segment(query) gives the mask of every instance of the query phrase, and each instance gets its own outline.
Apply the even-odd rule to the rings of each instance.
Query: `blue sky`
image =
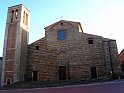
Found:
[[[44,28],[49,25],[53,23],[62,19],[64,20],[76,21],[81,22],[82,26],[83,29],[85,33],[95,34],[98,35],[108,38],[116,39],[117,41],[118,51],[120,52],[124,47],[124,0],[0,0],[0,33],[0,56],[2,56],[3,49],[3,45],[5,29],[6,22],[7,12],[8,7],[13,6],[18,4],[22,4],[26,6],[29,9],[30,13],[29,33],[29,43],[31,43],[35,41],[40,38],[44,37],[45,33],[45,32]]]

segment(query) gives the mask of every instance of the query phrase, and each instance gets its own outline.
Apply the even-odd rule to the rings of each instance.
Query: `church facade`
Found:
[[[27,74],[26,72],[28,79],[43,81],[62,80],[75,80],[88,79],[100,77],[108,75],[111,75],[111,73],[118,73],[119,69],[118,66],[119,66],[118,62],[116,41],[111,39],[104,38],[100,36],[84,33],[80,23],[71,21],[69,21],[61,20],[45,28],[45,37],[38,40],[29,45],[28,44],[27,63]]]
[[[120,73],[120,71],[118,59],[118,54],[117,49],[116,40],[105,38],[104,37],[90,34],[84,32],[80,22],[69,21],[65,20],[61,20],[46,27],[45,30],[45,37],[42,38],[28,45],[27,40],[28,40],[28,19],[25,19],[30,16],[24,16],[25,14],[29,15],[29,11],[25,8],[21,8],[24,6],[22,5],[17,5],[19,6],[10,7],[10,11],[11,10],[19,8],[20,13],[19,11],[18,19],[20,24],[23,24],[16,27],[18,21],[8,21],[8,25],[16,24],[12,26],[17,28],[13,31],[17,32],[18,34],[12,34],[16,37],[13,39],[8,39],[11,35],[7,34],[13,32],[12,31],[8,31],[8,26],[6,28],[4,47],[3,63],[2,70],[2,75],[1,79],[2,85],[10,84],[15,82],[27,80],[38,81],[47,81],[78,80],[82,80],[93,79],[118,73]],[[10,40],[12,40],[13,44],[12,45],[14,46],[9,46],[10,44],[6,43]],[[24,19],[27,23],[23,23]],[[21,30],[22,28],[26,30]],[[11,67],[9,63],[11,63]],[[7,19],[11,19],[11,16],[10,18]],[[25,13],[23,12],[26,11]]]

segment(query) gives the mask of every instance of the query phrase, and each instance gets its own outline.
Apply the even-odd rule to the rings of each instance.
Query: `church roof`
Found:
[[[54,23],[44,28],[44,29],[48,29],[58,24],[59,23],[63,23],[63,22],[67,23],[71,25],[74,25],[74,23],[77,23],[80,27],[82,30],[83,31],[82,27],[80,22],[71,21],[65,20],[61,20],[59,21]]]
[[[72,23],[76,22],[74,23],[81,23],[79,22],[71,21],[65,20],[62,20],[58,21],[44,28],[44,29],[49,27],[50,26],[54,25],[60,22],[65,22]]]

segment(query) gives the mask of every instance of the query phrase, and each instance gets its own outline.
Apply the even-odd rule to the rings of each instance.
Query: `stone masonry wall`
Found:
[[[51,27],[53,28],[48,27],[48,31],[46,28],[46,38],[48,42],[48,46],[53,49],[58,51],[55,52],[58,52],[57,56],[57,60],[58,66],[59,66],[63,65],[67,67],[68,70],[67,75],[67,79],[77,79],[90,78],[91,76],[90,68],[92,67],[96,67],[97,71],[97,76],[104,76],[106,73],[106,69],[104,57],[103,44],[102,40],[103,38],[99,36],[87,34],[85,33],[80,33],[78,29],[78,23],[74,22],[66,23],[63,22],[63,25],[61,26],[62,21],[57,24],[54,24],[54,29],[51,24]],[[57,37],[57,32],[62,29],[65,29],[65,39],[62,41],[58,40]],[[93,38],[93,40],[94,44],[88,44],[88,38]]]
[[[116,71],[118,66],[117,67],[118,62],[117,57],[117,51],[116,42],[110,42],[110,46],[108,48],[108,43],[104,42],[106,39],[100,36],[84,33],[80,26],[81,26],[79,22],[66,21],[62,20],[45,28],[45,38],[40,39],[37,41],[33,43],[28,46],[27,66],[27,77],[32,77],[31,74],[34,70],[38,71],[38,80],[41,81],[46,81],[59,80],[60,78],[59,66],[65,66],[66,68],[66,80],[76,80],[89,79],[92,77],[91,74],[91,68],[94,67],[96,68],[96,73],[97,77],[106,76],[111,70],[111,66],[110,59],[112,60],[113,65],[113,69],[114,73]],[[58,32],[59,30],[63,30],[65,31],[65,35],[64,40],[58,40]],[[36,50],[36,46],[39,46],[39,50]],[[89,39],[93,40],[91,41],[92,43],[90,45],[89,40]],[[110,58],[110,53],[111,53],[111,57]],[[106,40],[110,41],[109,39]]]
[[[53,50],[49,50],[45,38],[44,38],[42,39],[41,39],[29,45],[31,46],[28,46],[27,62],[26,69],[27,73],[26,71],[27,75],[26,73],[26,79],[31,80],[32,78],[32,71],[38,71],[38,79],[39,81],[43,81],[56,80],[56,75],[57,71],[55,57],[54,52],[50,52]],[[40,47],[39,48],[39,49],[36,48]]]

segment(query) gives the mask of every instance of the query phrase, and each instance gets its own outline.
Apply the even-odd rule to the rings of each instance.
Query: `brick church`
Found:
[[[95,79],[96,78],[106,76],[113,74],[119,73],[120,69],[119,67],[118,56],[116,41],[116,40],[105,38],[104,37],[90,34],[84,32],[80,22],[69,21],[65,20],[61,20],[50,25],[46,27],[45,28],[45,37],[42,38],[30,44],[28,44],[28,24],[30,14],[27,8],[21,4],[19,5],[13,6],[8,8],[8,12],[5,32],[4,43],[3,55],[2,64],[1,86],[14,83],[20,81],[28,80],[37,81],[46,81],[79,80]]]

